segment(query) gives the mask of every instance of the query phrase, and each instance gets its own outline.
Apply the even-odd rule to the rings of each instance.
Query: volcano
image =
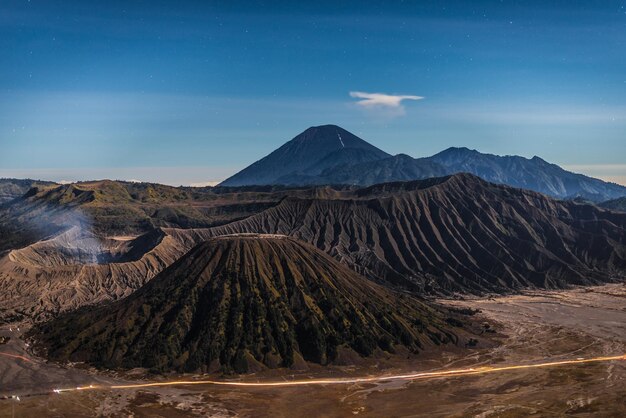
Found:
[[[129,297],[109,305],[68,313],[37,328],[37,339],[47,347],[49,357],[56,360],[86,361],[100,367],[117,368],[143,367],[158,370],[246,372],[265,367],[289,367],[307,362],[326,364],[348,358],[366,357],[385,352],[418,352],[430,345],[459,341],[457,335],[451,329],[448,313],[415,297],[392,292],[362,277],[314,247],[286,236],[246,234],[213,238],[195,247],[177,262]]]
[[[219,185],[226,186],[259,185],[275,184],[306,183],[301,180],[296,181],[296,178],[312,178],[319,175],[323,170],[339,166],[357,164],[390,157],[390,155],[337,125],[324,125],[309,128],[265,157],[224,181]]]

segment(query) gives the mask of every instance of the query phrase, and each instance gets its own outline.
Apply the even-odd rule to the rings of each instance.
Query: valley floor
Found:
[[[11,341],[0,346],[0,395],[22,394],[20,401],[13,399],[0,399],[0,417],[27,417],[100,416],[105,415],[147,417],[208,416],[395,416],[512,417],[533,415],[545,417],[573,414],[577,416],[626,416],[626,361],[613,361],[505,371],[472,375],[440,377],[413,381],[397,380],[373,383],[288,387],[270,387],[176,386],[156,388],[75,391],[51,395],[43,394],[55,386],[104,385],[133,381],[132,376],[106,375],[76,368],[64,368],[46,363],[29,355],[17,331],[6,326],[0,330],[0,336],[12,336]],[[486,322],[496,324],[498,333],[505,336],[496,348],[454,350],[410,360],[411,364],[400,364],[396,361],[380,359],[377,366],[318,368],[292,375],[278,375],[274,372],[246,377],[241,381],[283,380],[326,377],[337,378],[378,374],[387,375],[412,372],[510,365],[534,364],[549,361],[585,359],[626,354],[626,285],[608,285],[567,291],[531,292],[521,295],[461,301],[441,301],[447,304],[478,309]],[[184,376],[188,381],[198,377]]]

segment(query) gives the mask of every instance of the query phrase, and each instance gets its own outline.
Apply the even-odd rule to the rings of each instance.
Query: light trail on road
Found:
[[[28,358],[24,356],[12,354],[8,353],[0,352],[0,355],[18,359],[22,360],[26,362],[33,363],[33,361]]]
[[[416,373],[396,375],[372,376],[353,378],[321,379],[308,379],[288,381],[262,382],[252,382],[209,380],[182,380],[116,385],[104,386],[94,385],[63,389],[54,389],[54,393],[91,390],[115,390],[149,388],[173,386],[208,385],[239,387],[286,387],[316,385],[340,385],[404,380],[408,381],[417,380],[485,374],[517,370],[534,369],[615,361],[626,361],[626,354],[621,355],[589,358],[579,358],[571,360],[554,361],[539,363],[502,366],[485,366],[481,367]]]

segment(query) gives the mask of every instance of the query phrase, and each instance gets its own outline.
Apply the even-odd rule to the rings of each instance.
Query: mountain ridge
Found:
[[[287,236],[251,234],[223,236],[212,238],[196,246],[184,256],[126,299],[87,311],[72,312],[41,326],[36,332],[37,340],[45,345],[51,358],[55,360],[87,361],[100,367],[115,368],[145,367],[162,371],[166,370],[243,373],[266,367],[293,367],[304,361],[325,364],[357,354],[366,358],[381,350],[393,353],[402,346],[409,352],[422,351],[425,347],[458,340],[456,333],[446,321],[442,308],[435,309],[415,297],[396,294],[363,278],[312,246]]]
[[[322,161],[332,153],[346,149],[358,149],[367,152],[367,158],[361,155],[357,160],[384,158],[390,155],[363,140],[355,135],[336,125],[319,125],[321,126],[310,127],[271,153],[220,183],[221,186],[234,186],[264,184],[271,184],[283,176],[294,173],[305,174],[316,174],[319,169],[314,165],[318,162]],[[345,153],[332,163],[338,165],[347,163],[353,160],[353,155]]]
[[[626,197],[622,197],[620,198],[619,198],[603,202],[598,205],[599,206],[606,209],[617,211],[626,212]]]
[[[28,179],[0,178],[0,205],[20,197],[33,187],[38,186],[44,186],[57,185],[54,182],[38,180]]]
[[[531,190],[546,194],[554,197],[570,199],[577,197],[587,198],[594,201],[606,200],[604,196],[615,196],[626,195],[626,187],[580,174],[569,172],[557,165],[546,161],[540,157],[536,156],[529,158],[513,155],[500,156],[492,154],[487,154],[461,147],[457,148],[451,147],[427,159],[446,167],[447,174],[466,172],[476,175],[488,181]],[[456,158],[450,158],[450,154],[453,154]]]
[[[314,246],[360,274],[376,282],[430,296],[453,296],[459,294],[492,294],[513,293],[528,289],[561,289],[576,285],[596,285],[623,280],[626,276],[626,214],[572,201],[559,201],[535,192],[489,183],[473,175],[459,174],[440,178],[380,184],[358,189],[337,190],[323,187],[283,196],[278,203],[247,217],[224,225],[201,229],[157,228],[133,239],[99,236],[90,231],[71,230],[0,256],[0,315],[21,312],[37,318],[82,306],[126,296],[202,242],[220,235],[251,233],[288,235]],[[116,219],[122,229],[124,218]]]
[[[529,158],[514,155],[500,156],[493,154],[487,154],[465,147],[451,147],[429,157],[414,158],[404,154],[391,155],[381,152],[358,158],[339,159],[329,164],[324,164],[322,159],[313,156],[307,160],[306,170],[297,165],[292,166],[279,162],[276,155],[296,138],[277,149],[277,150],[221,183],[222,185],[269,184],[278,184],[294,186],[302,185],[345,184],[363,186],[394,181],[409,181],[467,172],[489,181],[532,190],[561,199],[571,199],[580,197],[596,202],[600,202],[626,196],[626,186],[608,182],[580,174],[570,172],[537,156]],[[281,165],[281,175],[269,175],[263,173],[263,165],[267,166],[269,161]],[[327,125],[328,135],[332,136],[332,131],[342,129],[334,125]],[[298,136],[307,136],[310,129],[317,129],[317,127],[308,129]],[[342,130],[344,136],[348,136],[349,132]],[[302,155],[293,161],[305,159]],[[328,153],[337,151],[336,147]]]
[[[555,200],[539,193],[487,182],[471,174],[456,174],[444,178],[382,184],[354,191],[360,198],[331,199],[325,200],[287,198],[275,207],[240,221],[195,233],[208,235],[245,232],[256,232],[286,234],[313,244],[371,279],[410,288],[426,294],[484,293],[508,293],[527,288],[562,288],[574,285],[590,285],[616,281],[626,276],[626,216],[587,205]],[[374,191],[375,197],[367,198]]]

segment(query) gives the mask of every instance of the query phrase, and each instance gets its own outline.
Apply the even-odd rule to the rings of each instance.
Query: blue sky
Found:
[[[626,10],[624,1],[494,1],[376,2],[370,1],[272,2],[106,1],[6,0],[0,3],[0,176],[49,178],[56,181],[101,178],[149,180],[172,184],[191,184],[223,179],[275,149],[310,125],[337,123],[388,152],[425,156],[456,145],[498,154],[537,155],[571,169],[626,184]],[[362,106],[349,92],[420,96],[424,99]]]

